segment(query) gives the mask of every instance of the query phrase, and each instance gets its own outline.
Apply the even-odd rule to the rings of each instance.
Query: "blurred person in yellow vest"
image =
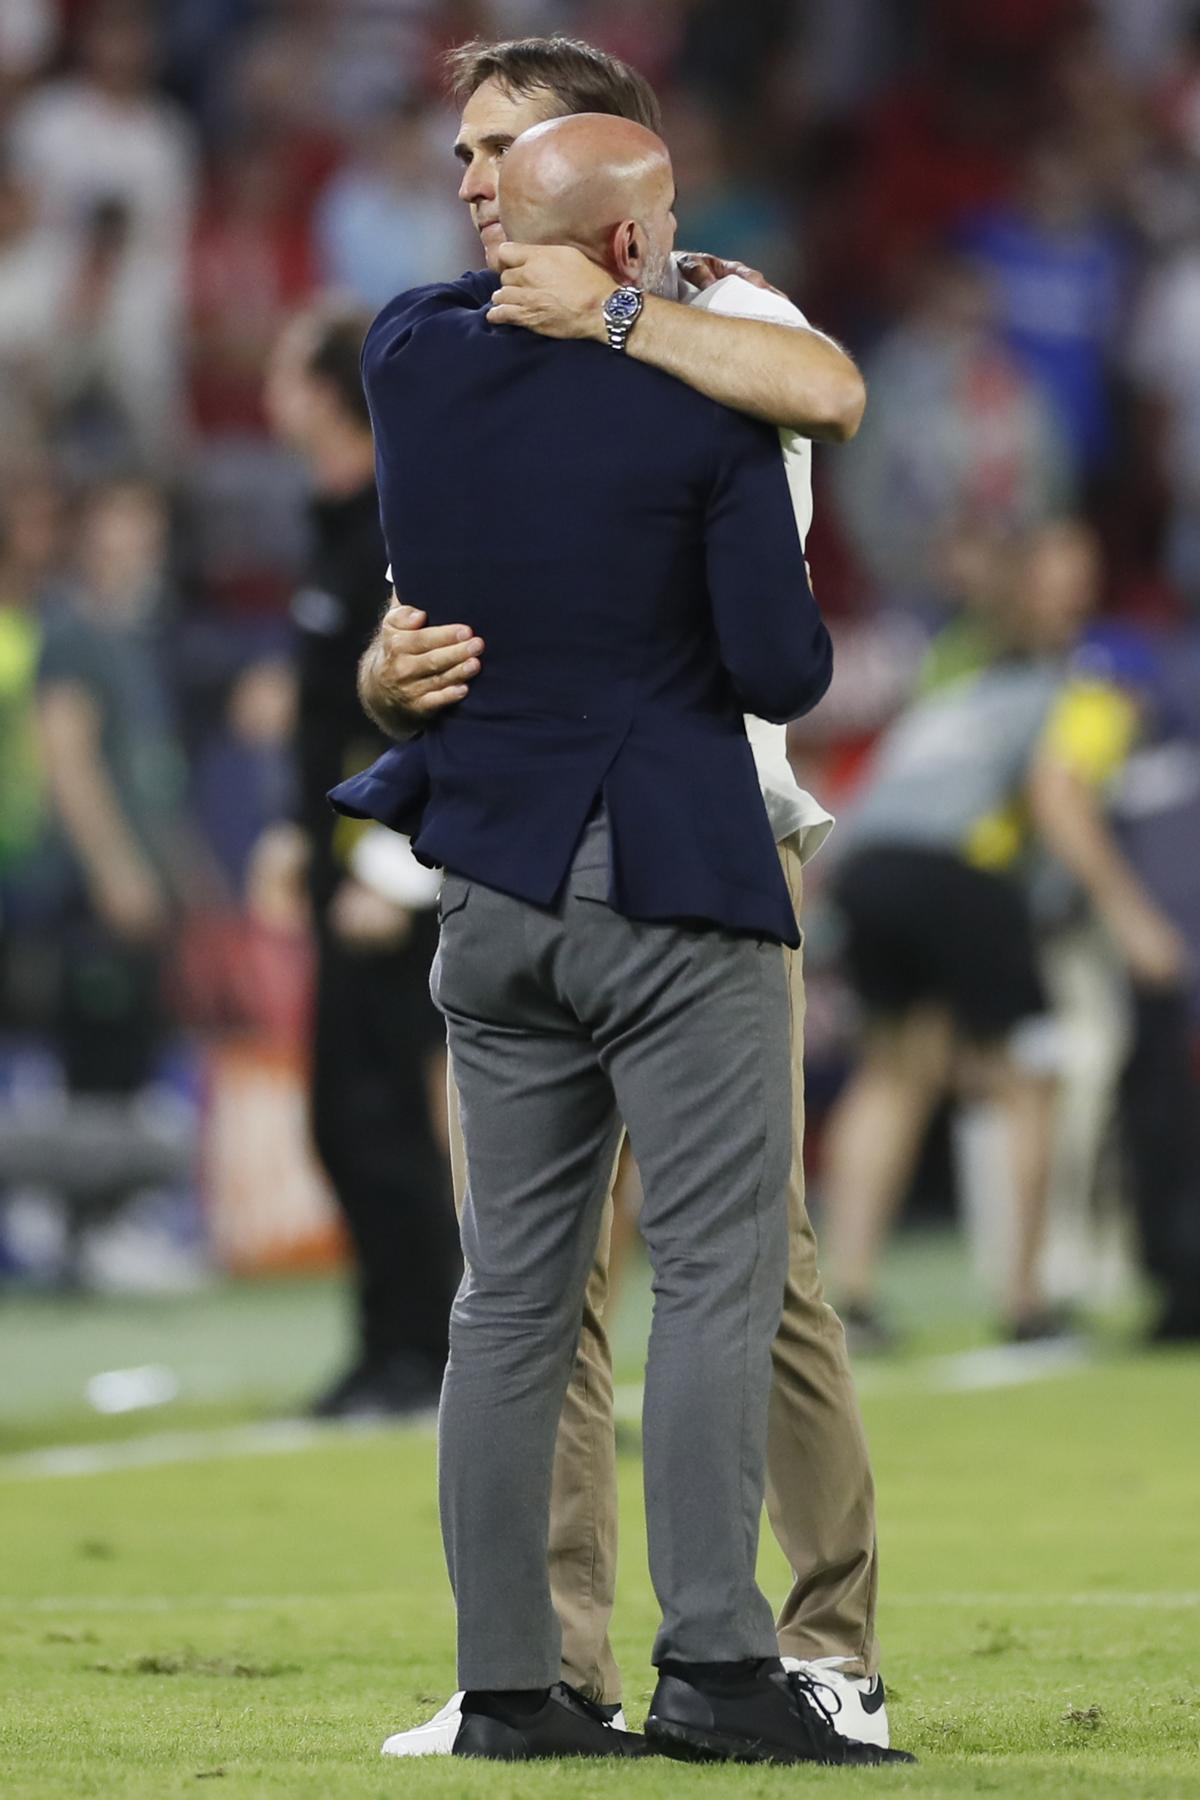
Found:
[[[1181,937],[1139,881],[1106,821],[1101,793],[1127,756],[1138,726],[1135,701],[1073,660],[1098,588],[1098,551],[1088,529],[1058,520],[996,550],[986,604],[951,626],[935,641],[914,702],[884,736],[862,792],[843,823],[834,895],[845,929],[845,961],[867,1019],[862,1054],[829,1124],[825,1178],[831,1260],[846,1319],[864,1345],[883,1346],[889,1335],[876,1305],[877,1266],[888,1228],[907,1189],[934,1109],[946,1093],[993,1095],[1006,1109],[1016,1222],[1002,1304],[1006,1333],[1019,1342],[1059,1333],[1064,1321],[1046,1302],[1039,1276],[1062,1044],[1042,973],[1032,905],[1037,886],[1069,875],[1087,899],[1135,982],[1167,987],[1181,980],[1187,953]]]
[[[22,871],[39,840],[44,814],[36,739],[34,697],[41,644],[40,605],[59,550],[61,498],[52,480],[33,473],[8,480],[0,499],[0,928],[6,932],[21,908],[18,890]]]
[[[1125,851],[1135,775],[1181,747],[1178,738],[1160,743],[1162,678],[1155,649],[1137,633],[1120,630],[1085,635],[1073,655],[1066,684],[1047,727],[1041,794],[1056,830],[1024,859],[1044,977],[1065,1030],[1051,1169],[1043,1276],[1056,1293],[1105,1296],[1127,1269],[1127,1213],[1137,1221],[1136,1246],[1158,1297],[1148,1330],[1154,1342],[1200,1341],[1200,1125],[1190,990],[1195,971],[1188,947],[1133,851]],[[1083,528],[1051,527],[1041,534],[1031,566],[1035,582],[1059,591],[1090,614],[1101,579],[1095,542]],[[1005,653],[1003,632],[987,609],[1005,600],[981,582],[974,611],[939,635],[925,669],[927,686]],[[1019,840],[1020,820],[996,821],[998,847]]]

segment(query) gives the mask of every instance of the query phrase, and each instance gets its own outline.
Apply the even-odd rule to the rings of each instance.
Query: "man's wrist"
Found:
[[[645,295],[633,285],[623,284],[617,286],[606,298],[602,309],[608,345],[614,352],[623,353],[626,349],[629,338],[640,318],[645,304]]]
[[[648,344],[652,349],[662,314],[666,310],[688,310],[666,297],[646,294],[641,311],[635,326],[630,332],[626,340],[625,353],[641,360],[647,360],[646,349]]]
[[[360,678],[358,690],[359,700],[365,714],[384,735],[397,742],[404,742],[419,734],[423,727],[423,722],[418,715],[410,711],[394,698],[384,692],[375,681]]]
[[[372,721],[385,736],[398,743],[408,742],[423,731],[425,722],[419,713],[411,711],[401,703],[381,698],[363,698],[364,710]]]

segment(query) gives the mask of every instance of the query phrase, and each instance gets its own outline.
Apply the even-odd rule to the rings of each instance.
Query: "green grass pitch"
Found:
[[[55,1478],[0,1468],[0,1795],[173,1797],[201,1792],[308,1800],[419,1795],[518,1800],[684,1795],[782,1797],[804,1787],[857,1795],[1200,1796],[1200,1365],[1194,1356],[1112,1356],[1035,1383],[983,1392],[936,1392],[904,1363],[867,1391],[865,1405],[878,1476],[883,1574],[881,1622],[894,1740],[920,1753],[920,1768],[875,1771],[699,1769],[664,1762],[522,1766],[382,1761],[383,1735],[426,1716],[454,1687],[452,1617],[438,1538],[432,1436],[418,1431],[331,1437],[305,1449]],[[640,1723],[652,1681],[646,1658],[656,1619],[645,1567],[637,1454],[623,1456],[624,1545],[616,1635],[632,1722]],[[779,1594],[784,1570],[764,1540],[763,1579]]]

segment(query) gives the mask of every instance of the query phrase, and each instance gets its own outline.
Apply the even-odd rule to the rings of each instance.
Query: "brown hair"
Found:
[[[601,113],[629,119],[661,134],[662,118],[658,100],[647,79],[627,64],[584,41],[563,36],[525,38],[495,43],[473,40],[446,53],[445,64],[451,93],[461,105],[487,81],[492,80],[511,94],[525,96],[539,89],[547,90],[561,106],[563,116],[584,113]]]
[[[351,304],[334,301],[316,305],[309,316],[313,331],[312,343],[305,363],[309,375],[325,382],[331,387],[340,407],[356,425],[369,430],[371,421],[360,370],[362,349],[372,315]]]

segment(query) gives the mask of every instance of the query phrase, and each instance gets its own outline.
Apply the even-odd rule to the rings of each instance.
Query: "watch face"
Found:
[[[619,288],[606,299],[603,310],[605,317],[613,324],[625,323],[635,318],[640,311],[642,300],[641,294],[636,290],[628,288]]]

